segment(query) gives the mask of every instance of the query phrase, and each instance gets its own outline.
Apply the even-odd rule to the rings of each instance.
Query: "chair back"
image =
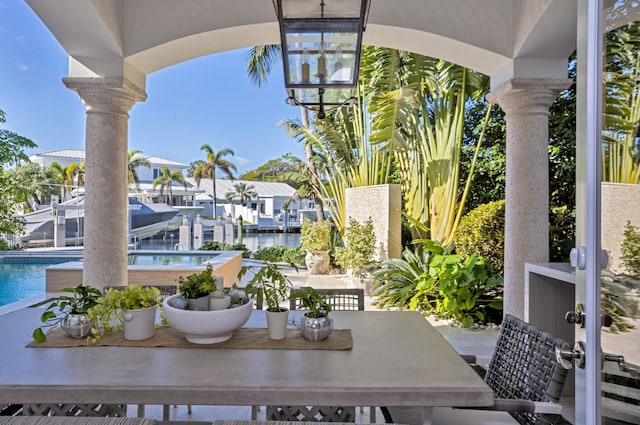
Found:
[[[158,289],[163,297],[174,295],[177,293],[177,285],[139,285],[142,287],[154,287]],[[103,287],[103,291],[105,294],[108,289],[118,290],[122,290],[126,285],[114,285],[112,286],[107,286]]]
[[[556,361],[555,348],[570,349],[569,344],[563,340],[556,338],[513,316],[506,314],[503,320],[494,353],[485,376],[485,381],[493,390],[496,398],[529,400],[533,401],[558,402],[568,372]],[[553,415],[538,414],[523,412],[512,412],[511,415],[521,424],[552,424]]]
[[[331,306],[333,311],[362,311],[365,309],[364,298],[364,289],[338,288],[336,289],[317,289],[318,292],[326,295],[327,300]],[[296,310],[301,309],[301,299],[290,299],[290,310]],[[291,292],[292,295],[302,290],[300,289],[293,289]]]

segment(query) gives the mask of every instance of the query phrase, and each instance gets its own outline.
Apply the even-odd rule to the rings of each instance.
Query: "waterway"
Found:
[[[300,246],[300,233],[248,233],[243,235],[242,242],[248,249],[254,252],[260,248],[276,246],[284,246],[292,248]],[[179,236],[176,232],[151,239],[146,239],[140,242],[140,249],[150,249],[173,250],[179,241]],[[204,234],[204,241],[212,240],[212,234]],[[234,238],[234,243],[237,243],[237,238]]]

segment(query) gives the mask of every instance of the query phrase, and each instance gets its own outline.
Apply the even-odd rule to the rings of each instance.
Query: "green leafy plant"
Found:
[[[86,314],[88,310],[96,305],[98,300],[102,295],[100,290],[93,287],[80,284],[72,288],[63,288],[61,291],[63,295],[56,296],[35,304],[29,307],[38,307],[47,305],[39,320],[45,324],[33,330],[33,337],[35,341],[42,342],[46,340],[46,336],[44,329],[60,326],[66,314]]]
[[[476,321],[485,322],[486,308],[502,309],[502,300],[494,291],[501,290],[503,280],[496,276],[490,277],[487,271],[487,266],[481,258],[473,256],[464,259],[459,255],[451,253],[451,246],[443,247],[433,240],[418,240],[413,242],[421,244],[423,248],[431,253],[429,260],[429,272],[422,284],[416,286],[417,291],[410,303],[410,308],[415,309],[420,305],[424,295],[430,295],[435,287],[435,299],[433,305],[435,314],[446,319],[454,319],[460,322],[464,327],[471,327]],[[494,292],[488,297],[488,292]]]
[[[309,311],[305,314],[310,318],[328,317],[331,310],[331,305],[326,298],[333,296],[333,292],[321,293],[312,287],[303,287],[291,294],[290,299],[299,299],[303,308]]]
[[[300,264],[304,264],[304,259],[306,252],[302,247],[290,248],[283,246],[275,246],[271,247],[267,247],[261,248],[255,251],[252,258],[263,261],[280,262]]]
[[[480,258],[473,256],[463,260],[461,256],[451,253],[452,246],[442,247],[439,243],[429,240],[416,240],[417,247],[414,253],[407,249],[403,254],[403,259],[392,259],[384,261],[381,268],[373,273],[376,286],[374,294],[384,307],[393,306],[418,310],[447,319],[454,319],[460,322],[463,326],[470,327],[476,322],[484,323],[494,314],[498,313],[502,308],[502,279],[498,276],[490,276],[486,265]]]
[[[124,312],[132,310],[144,309],[161,305],[163,298],[159,289],[155,287],[149,286],[142,287],[135,284],[130,284],[120,290],[114,289],[107,290],[105,294],[97,299],[96,305],[89,309],[87,314],[89,319],[94,320],[94,325],[92,329],[92,336],[88,337],[90,342],[95,343],[106,333],[123,328]]]
[[[424,250],[414,251],[406,247],[402,255],[402,259],[389,259],[382,262],[381,268],[373,272],[375,290],[371,293],[376,297],[376,305],[385,308],[395,307],[404,308],[409,308],[409,304],[417,291],[416,287],[421,281],[425,280],[428,272],[429,252]]]
[[[337,247],[335,253],[335,262],[342,267],[349,270],[356,275],[360,275],[363,266],[374,263],[373,256],[375,252],[376,243],[376,239],[373,228],[373,223],[370,217],[364,224],[360,224],[357,220],[350,218],[348,226],[346,227],[344,237],[345,247]]]
[[[302,223],[300,241],[303,248],[307,251],[324,251],[329,250],[331,239],[331,225],[329,221],[325,220],[317,222],[312,222],[305,218]]]
[[[194,273],[185,277],[181,276],[177,279],[179,285],[178,289],[179,293],[186,299],[196,299],[208,295],[212,292],[216,291],[217,287],[216,279],[213,275],[213,268],[211,264],[208,264],[204,271],[198,273]]]
[[[481,205],[471,211],[462,217],[454,236],[455,248],[457,253],[466,258],[474,255],[480,257],[496,271],[502,273],[504,266],[504,223],[505,201],[501,200]]]
[[[640,233],[637,227],[632,225],[628,220],[624,230],[624,239],[621,248],[622,255],[621,259],[626,269],[633,275],[640,275]]]
[[[288,298],[290,290],[293,286],[291,282],[281,271],[278,264],[270,262],[265,262],[258,269],[245,288],[246,294],[253,298],[264,298],[268,311],[283,311],[287,309],[279,307],[280,303]],[[240,270],[237,276],[240,282],[247,272],[256,268],[258,266],[243,266]],[[294,263],[289,265],[297,271],[298,270]]]
[[[242,243],[232,244],[225,243],[216,241],[204,241],[200,249],[206,251],[242,251],[242,258],[251,258],[252,252],[248,249],[246,245]]]

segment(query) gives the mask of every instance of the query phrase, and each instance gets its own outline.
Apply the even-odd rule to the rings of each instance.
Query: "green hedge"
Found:
[[[455,246],[456,252],[464,258],[475,256],[482,258],[495,272],[502,274],[504,266],[504,232],[505,200],[500,200],[481,205],[468,213],[462,218],[454,237]]]

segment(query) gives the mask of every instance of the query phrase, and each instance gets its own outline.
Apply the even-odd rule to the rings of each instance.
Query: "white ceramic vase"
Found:
[[[209,302],[210,302],[210,306],[209,310],[211,311],[218,310],[223,310],[228,308],[231,304],[231,297],[225,295],[221,296],[217,296],[213,295],[215,296],[210,297]]]
[[[288,315],[289,311],[285,309],[284,311],[266,311],[267,322],[269,338],[273,340],[280,340],[286,338],[286,331],[287,327]]]
[[[136,310],[130,310],[123,312],[124,323],[123,326],[124,339],[129,340],[143,340],[153,337],[155,333],[155,323],[157,306]]]

